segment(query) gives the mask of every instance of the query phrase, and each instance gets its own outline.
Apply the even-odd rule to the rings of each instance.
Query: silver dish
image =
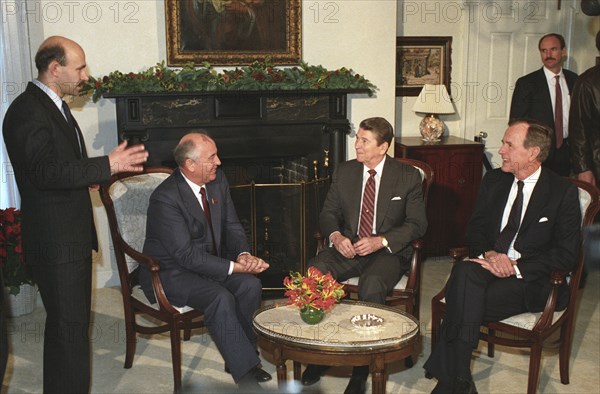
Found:
[[[356,328],[361,329],[376,329],[382,327],[384,322],[383,318],[373,314],[360,314],[353,316],[350,320],[351,324]]]

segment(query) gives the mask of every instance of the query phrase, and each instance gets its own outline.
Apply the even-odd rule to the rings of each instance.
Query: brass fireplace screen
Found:
[[[330,177],[306,182],[294,183],[236,185],[231,187],[231,194],[239,218],[245,230],[247,239],[251,241],[252,254],[261,257],[270,264],[270,268],[259,276],[264,290],[278,291],[283,289],[283,279],[292,271],[305,272],[307,261],[316,254],[317,243],[313,234],[318,228],[318,217],[330,185]]]

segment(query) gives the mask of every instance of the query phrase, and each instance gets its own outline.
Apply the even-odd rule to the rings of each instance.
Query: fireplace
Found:
[[[283,278],[291,270],[304,272],[307,260],[314,254],[316,246],[311,234],[318,227],[318,216],[329,185],[329,178],[338,163],[346,159],[346,136],[350,131],[347,109],[347,94],[368,94],[367,90],[308,91],[165,93],[125,94],[108,96],[116,99],[119,140],[128,140],[132,143],[143,142],[149,152],[148,166],[175,166],[171,151],[183,135],[194,129],[204,129],[216,141],[223,169],[230,183],[235,205],[255,254],[265,258],[272,266],[262,278],[264,289],[280,288]]]

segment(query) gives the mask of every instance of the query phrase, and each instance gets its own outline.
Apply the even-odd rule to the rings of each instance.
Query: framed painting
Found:
[[[451,49],[452,37],[397,37],[396,60],[396,96],[418,96],[424,84],[444,84],[450,94],[451,58]]]
[[[301,0],[165,0],[166,20],[167,62],[168,66],[181,66],[189,63],[200,64],[207,62],[213,65],[247,65],[269,56],[274,65],[297,64],[301,58]]]

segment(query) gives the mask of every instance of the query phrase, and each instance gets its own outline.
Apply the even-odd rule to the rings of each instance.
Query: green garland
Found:
[[[311,66],[301,61],[299,67],[277,68],[272,65],[269,58],[262,62],[257,61],[250,65],[220,72],[215,71],[210,64],[206,63],[197,68],[192,64],[187,65],[179,70],[167,68],[163,62],[138,73],[114,71],[108,75],[98,78],[91,77],[82,90],[84,94],[92,92],[92,98],[95,103],[104,95],[111,94],[163,92],[203,92],[226,91],[267,91],[272,90],[361,89],[368,89],[369,97],[377,90],[376,86],[364,77],[345,67],[332,71],[328,70],[321,66]]]

